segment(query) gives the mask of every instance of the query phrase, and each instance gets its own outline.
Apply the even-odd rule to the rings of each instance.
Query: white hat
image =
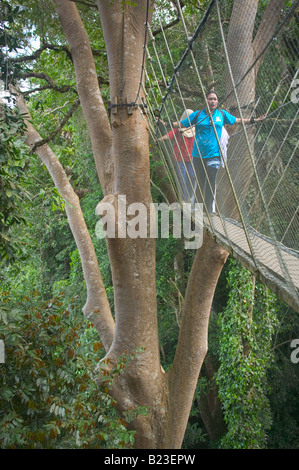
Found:
[[[180,121],[184,120],[185,119],[194,112],[192,111],[194,110],[189,109],[186,109],[183,113],[180,119]]]
[[[192,128],[189,128],[183,132],[184,137],[191,138],[195,137],[194,136],[194,132]],[[184,120],[185,119],[193,113],[193,110],[189,109],[186,109],[182,115],[180,121]]]

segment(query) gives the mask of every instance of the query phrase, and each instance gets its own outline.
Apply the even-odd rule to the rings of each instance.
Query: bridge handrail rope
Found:
[[[230,173],[223,155],[220,143],[212,117],[209,108],[205,91],[203,85],[195,58],[191,46],[189,52],[191,56],[193,65],[195,69],[200,88],[203,94],[205,105],[205,109],[207,110],[209,118],[213,128],[214,133],[218,143],[221,154],[222,161],[224,162],[225,167],[230,183],[235,201],[240,217],[242,218],[242,215],[237,197],[236,196],[233,185],[231,179]],[[179,1],[177,1],[177,7],[180,15],[186,36],[188,40],[188,33]],[[210,215],[207,210],[207,216],[209,225],[209,229],[213,232],[213,225],[211,220]],[[203,168],[207,182],[210,187],[210,190],[212,190],[206,169],[204,166]],[[206,210],[204,196],[200,188],[201,196]],[[222,226],[226,233],[226,228],[221,219],[220,218]],[[205,24],[207,17],[206,16],[201,24]],[[250,250],[252,250],[249,240],[248,239]],[[217,2],[214,1],[210,3],[213,5]],[[197,149],[200,155],[200,150],[198,147]],[[216,211],[218,208],[216,202]],[[197,180],[197,184],[199,184],[198,179]],[[228,236],[227,232],[225,236]],[[198,28],[197,32],[200,30]]]
[[[289,97],[298,72],[289,68],[279,80],[269,100],[256,92],[256,97],[242,104],[239,98],[240,86],[245,86],[245,80],[261,58],[265,61],[266,54],[273,54],[273,48],[279,46],[279,36],[294,14],[298,0],[287,11],[278,25],[272,38],[268,39],[242,76],[235,80],[231,67],[230,57],[227,47],[219,1],[212,0],[205,14],[191,37],[188,31],[180,3],[177,0],[177,8],[187,45],[177,65],[175,64],[161,16],[157,18],[166,49],[166,55],[162,57],[161,51],[156,49],[154,33],[147,24],[149,42],[146,47],[147,63],[144,72],[146,85],[141,85],[149,109],[147,114],[150,136],[154,142],[173,189],[179,201],[183,203],[187,190],[190,197],[194,202],[202,202],[205,213],[204,222],[206,230],[229,250],[236,257],[266,282],[287,301],[291,297],[290,304],[299,311],[298,278],[295,282],[293,264],[299,262],[299,254],[296,250],[296,232],[298,208],[294,207],[296,203],[296,196],[290,207],[284,211],[287,216],[284,220],[276,215],[280,204],[281,192],[288,182],[294,169],[298,144],[296,140],[295,127],[298,121],[298,111],[293,115],[294,106]],[[174,169],[174,158],[170,143],[160,138],[168,134],[174,121],[179,122],[179,113],[195,106],[199,109],[205,109],[220,150],[223,170],[219,172],[217,184],[222,191],[222,199],[214,198],[216,218],[208,211],[201,186],[195,171],[197,191],[190,194],[186,184],[192,182],[187,171],[187,180],[182,184],[179,180],[178,168]],[[200,48],[205,46],[213,83],[218,72],[222,70],[217,62],[216,45],[212,51],[215,57],[210,60],[209,43],[209,28],[212,23],[214,27],[218,24],[217,41],[221,41],[221,46],[230,83],[224,98],[220,102],[220,106],[229,99],[236,104],[235,108],[240,117],[241,129],[231,133],[230,138],[231,145],[228,162],[224,157],[214,122],[206,99],[207,79],[203,74],[205,70],[201,59],[203,53]],[[249,205],[242,195],[242,174],[239,169],[239,164],[244,166],[244,150],[246,154],[246,164],[250,172],[248,176],[250,187],[258,189],[250,196]],[[265,108],[266,119],[257,124],[245,125],[243,112],[247,114],[246,123],[255,115],[256,110]],[[190,87],[181,78],[179,73],[187,67],[191,67],[193,80]],[[273,154],[273,158],[266,160],[266,172],[263,166],[266,152],[270,152],[273,139],[280,146]],[[222,209],[234,201],[235,213],[233,218],[222,213]],[[201,96],[201,105],[195,102],[196,95],[187,96],[195,82],[199,85],[195,93]],[[265,256],[261,256],[261,251],[267,251],[271,247],[273,260],[265,264]],[[167,61],[172,65],[173,73],[169,81],[169,73],[163,70]],[[288,49],[284,54],[291,62],[294,52]],[[205,165],[203,166],[207,184],[212,189]],[[282,244],[287,239],[291,241],[290,249]],[[283,166],[279,174],[275,169],[278,164]],[[182,157],[182,165],[186,172],[186,164]],[[174,133],[172,144],[178,142]],[[223,193],[226,183],[230,189]],[[201,197],[203,201],[198,201],[197,195]],[[232,227],[236,227],[236,232],[232,232]],[[267,244],[261,246],[259,240]],[[290,254],[290,259],[286,258],[286,253]],[[244,242],[240,239],[242,231]]]
[[[229,72],[231,83],[234,91],[235,97],[239,110],[240,115],[242,120],[243,131],[246,138],[246,143],[248,148],[253,170],[258,187],[259,192],[265,212],[273,240],[275,243],[276,254],[277,254],[280,264],[283,269],[285,277],[287,278],[289,283],[292,288],[294,287],[287,268],[283,259],[277,242],[275,233],[270,215],[268,211],[268,207],[265,201],[259,178],[256,169],[256,167],[251,147],[249,141],[240,106],[239,99],[235,85],[227,49],[224,35],[222,25],[220,14],[219,4],[218,0],[216,2],[217,7],[217,11],[222,40],[224,46],[225,56]],[[247,237],[248,233],[248,240],[250,237],[247,228],[244,223],[244,219],[242,216],[242,223]],[[250,243],[250,248],[255,259],[256,258],[253,251],[252,245]]]
[[[167,87],[167,81],[163,71],[163,68],[161,64],[159,59],[159,55],[155,47],[154,38],[153,34],[151,34],[151,37],[153,41],[153,48],[155,52],[162,78],[164,82],[165,87]],[[176,173],[174,169],[172,158],[169,158],[169,155],[166,149],[166,154],[168,154],[168,158],[170,167],[172,168],[173,174],[174,177],[178,185],[178,181]],[[175,108],[171,99],[170,97],[170,102],[174,113],[177,121],[178,119],[179,121]],[[168,113],[166,109],[167,120],[171,127],[171,121]],[[168,52],[170,56],[172,64],[174,64],[171,55],[169,47],[167,48]],[[173,186],[174,191],[177,195],[178,193],[177,188]],[[164,33],[163,27],[162,23],[160,23],[162,32]],[[165,133],[167,133],[167,129],[164,125]],[[160,87],[159,89],[159,90],[163,98],[163,94],[161,92]],[[176,142],[177,144],[176,136],[174,135]],[[156,139],[156,134],[154,139],[155,141]],[[156,80],[157,78],[155,74]],[[182,100],[183,98],[181,94]]]
[[[166,38],[164,28],[161,19],[160,15],[159,17],[159,21],[160,27],[167,49],[168,55],[170,58],[172,65],[175,71],[175,65],[168,42]],[[186,166],[185,161],[182,157],[180,146],[178,144],[176,137],[174,133],[174,138],[176,142],[178,150],[182,159],[182,163],[183,163],[186,174],[190,185],[192,182],[189,173],[187,170]],[[174,79],[176,83],[180,97],[184,106],[184,110],[186,113],[186,107],[184,103],[183,95],[178,81],[176,75],[174,75]],[[189,194],[189,191],[185,182],[184,183],[184,192],[188,192]],[[173,107],[177,121],[179,121],[179,119],[176,112],[175,107]],[[192,194],[191,193],[189,198],[191,201],[192,195]],[[186,145],[185,141],[184,139],[184,144]]]
[[[177,190],[178,180],[175,174],[173,164],[171,160],[170,161],[170,165],[172,170],[172,174],[170,171],[165,159],[163,152],[161,152],[162,159],[164,166],[166,169],[174,191],[177,195]],[[155,48],[154,38],[155,37],[151,34],[151,37],[153,45],[154,50],[156,55],[160,70],[162,78],[164,82],[164,85],[167,86],[167,83],[165,75],[164,77],[163,69],[161,65],[159,60],[159,56]],[[160,96],[164,96],[163,95],[159,86],[159,84],[158,79],[154,70],[155,69],[151,69],[153,74],[160,93]],[[175,187],[172,181],[172,176],[173,174],[176,180],[176,185]],[[151,57],[147,49],[148,60],[151,65]],[[155,134],[156,133],[152,131],[152,137],[156,140]],[[157,105],[156,97],[155,95],[154,98],[155,102]],[[151,31],[149,27],[149,32],[151,33]]]

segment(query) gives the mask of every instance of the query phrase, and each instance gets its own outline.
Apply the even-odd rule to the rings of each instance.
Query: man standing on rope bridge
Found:
[[[206,110],[194,112],[184,120],[172,124],[172,128],[187,128],[195,126],[196,135],[192,151],[193,163],[197,179],[197,182],[195,202],[203,202],[204,209],[207,213],[211,214],[213,210],[213,204],[216,188],[216,177],[221,164],[221,153],[210,117]],[[233,116],[224,110],[218,110],[218,94],[211,90],[206,96],[209,109],[220,142],[222,131],[224,125],[232,125],[241,123],[242,119]],[[256,119],[252,118],[242,120],[246,124],[254,124],[254,122],[264,119],[264,116]]]

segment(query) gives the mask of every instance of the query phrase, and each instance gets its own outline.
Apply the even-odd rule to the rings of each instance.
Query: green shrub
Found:
[[[58,296],[41,307],[37,307],[32,298],[24,297],[21,303],[13,305],[8,293],[2,293],[0,304],[0,338],[5,342],[5,364],[0,364],[1,378],[0,401],[0,448],[44,448],[118,448],[131,447],[134,442],[134,431],[127,431],[126,421],[118,416],[114,407],[114,401],[109,395],[107,389],[99,389],[95,382],[94,371],[96,365],[103,355],[102,345],[94,328],[77,310],[77,298],[72,301],[66,309],[63,303],[64,293]]]

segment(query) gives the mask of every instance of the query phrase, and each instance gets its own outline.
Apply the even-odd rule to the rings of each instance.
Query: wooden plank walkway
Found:
[[[250,227],[246,232],[242,226],[236,222],[213,214],[212,219],[212,228],[208,219],[204,218],[204,223],[209,233],[216,238],[216,241],[222,245],[249,270],[257,275],[257,277],[289,305],[299,312],[299,253],[280,245],[276,246],[273,241],[259,233]]]

